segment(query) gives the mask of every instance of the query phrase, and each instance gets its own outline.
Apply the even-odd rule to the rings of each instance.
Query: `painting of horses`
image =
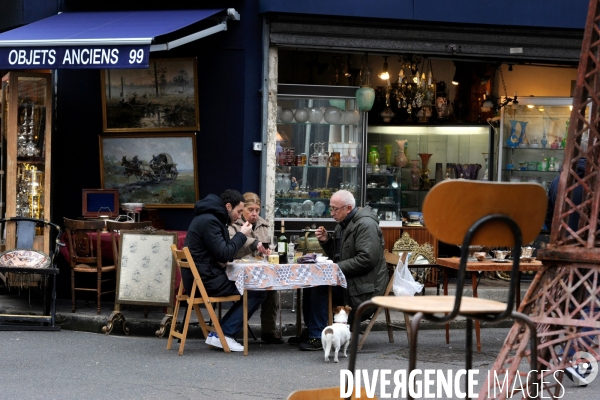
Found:
[[[147,208],[192,208],[198,198],[198,187],[196,163],[196,135],[192,133],[167,135],[161,134],[146,135],[140,134],[120,134],[100,135],[100,150],[101,184],[103,189],[118,189],[120,203],[144,203]]]
[[[197,64],[194,58],[184,59],[162,59],[150,60],[148,69],[107,69],[101,71],[103,122],[104,132],[153,132],[192,131],[199,130],[199,117],[197,83]]]

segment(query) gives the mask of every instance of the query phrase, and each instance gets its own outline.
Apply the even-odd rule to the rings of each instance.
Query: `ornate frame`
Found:
[[[148,69],[111,69],[101,70],[101,87],[103,119],[103,132],[142,132],[196,131],[200,130],[197,82],[197,60],[193,58],[181,58],[179,59],[162,59],[150,60]]]
[[[178,133],[176,134],[109,134],[99,135],[101,184],[102,189],[119,189],[119,203],[144,203],[147,208],[193,208],[199,196],[196,147],[196,133]],[[151,164],[153,156],[162,157],[164,162]],[[134,163],[136,155],[138,162]]]

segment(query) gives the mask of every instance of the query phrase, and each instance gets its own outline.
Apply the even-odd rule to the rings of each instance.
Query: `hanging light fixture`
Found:
[[[382,72],[378,74],[379,78],[380,78],[383,80],[387,80],[389,79],[388,66],[387,60],[388,56],[384,56],[384,59],[383,68]]]
[[[360,88],[356,92],[356,99],[359,110],[364,111],[369,111],[372,109],[375,99],[375,93],[374,89],[370,85],[370,73],[368,67],[368,53],[366,53],[364,57],[364,61],[361,67],[360,74]]]
[[[458,70],[457,68],[451,82],[454,86],[459,85]]]

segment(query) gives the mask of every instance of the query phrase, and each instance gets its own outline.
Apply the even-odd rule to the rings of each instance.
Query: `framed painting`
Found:
[[[199,130],[199,117],[197,83],[197,70],[196,59],[192,58],[172,59],[150,60],[148,69],[111,69],[101,70],[103,121],[103,132],[136,132],[195,131]]]
[[[173,306],[175,273],[176,265],[174,261],[171,249],[171,244],[177,244],[177,232],[158,231],[154,233],[149,233],[132,230],[120,232],[120,257],[117,278],[117,284],[116,303],[123,304],[141,304],[159,306]]]
[[[192,208],[198,198],[198,187],[196,153],[196,133],[178,133],[169,135],[157,134],[111,134],[99,135],[100,153],[101,185],[103,189],[117,189],[119,193],[119,203],[144,203],[147,208]]]

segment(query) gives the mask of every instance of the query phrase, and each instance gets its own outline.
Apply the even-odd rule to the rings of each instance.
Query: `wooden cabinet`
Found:
[[[15,71],[7,74],[2,78],[2,131],[4,148],[2,153],[5,158],[4,184],[5,211],[3,216],[8,217],[20,216],[50,220],[51,154],[52,100],[52,75],[48,73],[19,72]],[[47,253],[50,249],[50,241],[48,227],[45,232],[40,230],[37,234],[34,247]],[[6,249],[15,248],[16,239],[15,224],[8,224],[6,228]]]

